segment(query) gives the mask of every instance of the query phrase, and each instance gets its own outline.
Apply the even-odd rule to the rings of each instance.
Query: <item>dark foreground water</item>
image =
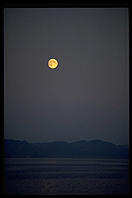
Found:
[[[89,195],[98,194],[98,195],[105,194],[105,195],[114,194],[124,195],[129,193],[128,170],[128,160],[102,159],[64,159],[34,158],[5,158],[5,194],[39,194],[37,195],[50,194],[56,195],[63,194],[85,194]]]

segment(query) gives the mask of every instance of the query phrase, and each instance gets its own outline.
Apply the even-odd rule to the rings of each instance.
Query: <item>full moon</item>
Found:
[[[51,69],[55,69],[58,65],[58,61],[55,59],[51,59],[48,61],[48,65]]]

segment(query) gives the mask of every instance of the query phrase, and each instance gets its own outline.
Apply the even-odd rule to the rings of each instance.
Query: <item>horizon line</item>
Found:
[[[127,146],[125,145],[129,146],[129,142],[128,144],[116,144],[112,142],[103,140],[98,138],[96,139],[89,139],[91,140],[84,139],[73,141],[69,141],[71,142],[67,141],[59,140],[61,141],[57,140],[53,141],[55,140],[48,141],[34,142],[26,141],[28,140],[18,139],[4,138],[4,140],[8,140],[19,141],[26,142],[30,144],[38,143],[42,144],[43,143],[63,143],[61,142],[71,144],[71,143],[80,142],[86,142],[97,141],[109,143],[119,146],[117,145]]]

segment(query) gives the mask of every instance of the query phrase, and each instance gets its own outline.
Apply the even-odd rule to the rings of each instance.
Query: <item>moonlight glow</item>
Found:
[[[48,61],[48,65],[51,69],[55,69],[58,65],[58,61],[55,59],[51,59]]]

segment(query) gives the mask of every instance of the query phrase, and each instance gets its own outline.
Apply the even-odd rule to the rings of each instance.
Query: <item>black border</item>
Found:
[[[4,8],[51,8],[49,7],[58,8],[128,8],[129,10],[129,181],[130,191],[128,195],[116,195],[117,197],[131,197],[132,193],[131,188],[131,156],[130,158],[131,152],[131,141],[130,143],[131,137],[131,125],[130,127],[131,119],[130,110],[131,104],[130,106],[131,97],[130,92],[131,84],[130,86],[131,70],[131,46],[132,42],[131,35],[131,22],[132,10],[130,2],[125,1],[121,3],[117,2],[110,2],[106,1],[105,3],[95,3],[93,1],[89,2],[90,1],[77,3],[79,2],[70,2],[72,3],[64,2],[58,2],[52,1],[52,2],[43,0],[43,2],[33,2],[33,1],[29,3],[27,1],[26,3],[18,1],[16,2],[2,2],[1,5],[1,39],[1,61],[1,65],[0,69],[1,73],[0,75],[1,79],[0,78],[1,86],[0,106],[1,104],[0,115],[1,120],[0,131],[0,147],[1,145],[0,152],[0,195],[5,197],[8,195],[4,195]],[[56,196],[63,197],[68,196],[66,195],[38,195],[36,196],[52,197]],[[77,196],[88,196],[92,197],[105,196],[107,197],[109,195],[74,195]],[[13,196],[14,198],[14,195],[10,195],[8,196]],[[75,196],[73,195],[67,195],[70,196]],[[115,195],[111,195],[111,196],[115,196]],[[17,196],[16,194],[15,197]],[[23,195],[26,196],[28,195]]]
[[[0,184],[1,188],[0,191],[0,195],[3,194],[4,188],[4,19],[3,21],[4,17],[3,18],[4,14],[4,9],[1,8],[1,32],[0,30],[1,36],[1,60],[2,60],[1,62],[0,73],[1,71],[0,76],[0,86],[1,84],[0,88],[1,92],[0,103],[1,107],[0,112],[0,117],[1,121],[0,128],[0,147],[1,145],[0,152]]]

